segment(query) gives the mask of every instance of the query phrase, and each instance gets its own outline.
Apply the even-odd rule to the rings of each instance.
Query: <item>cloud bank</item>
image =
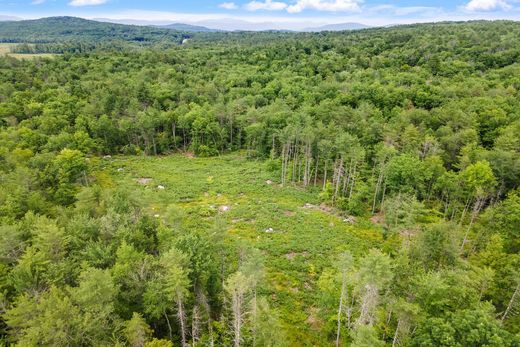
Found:
[[[73,0],[68,4],[71,6],[76,7],[91,6],[95,6],[104,4],[108,1],[106,0]]]

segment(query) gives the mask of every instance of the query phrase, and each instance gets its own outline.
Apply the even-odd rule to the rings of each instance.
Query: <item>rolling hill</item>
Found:
[[[336,24],[332,24],[316,27],[307,28],[302,31],[305,31],[310,32],[331,31],[357,30],[369,28],[369,26],[359,23],[340,23]]]
[[[219,30],[207,28],[207,27],[197,25],[193,25],[182,23],[171,23],[173,24],[163,25],[159,27],[164,28],[171,29],[186,32],[214,32],[219,31]]]
[[[34,20],[13,21],[0,22],[0,42],[21,43],[49,43],[73,41],[92,41],[96,42],[123,41],[144,43],[163,42],[171,42],[180,43],[187,35],[180,31],[167,28],[118,24],[102,22],[73,17],[50,17]]]

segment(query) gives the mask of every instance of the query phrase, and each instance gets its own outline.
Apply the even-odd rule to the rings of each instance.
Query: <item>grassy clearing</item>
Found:
[[[8,43],[0,43],[0,55],[5,55],[11,52],[11,48],[15,45],[14,44]]]
[[[266,170],[262,162],[247,160],[240,155],[234,154],[216,158],[190,158],[179,155],[164,157],[119,157],[112,159],[107,167],[115,184],[128,187],[133,190],[151,215],[165,218],[169,206],[181,211],[185,214],[184,227],[188,230],[210,230],[217,220],[224,225],[230,242],[246,242],[261,250],[266,256],[266,285],[261,291],[279,311],[293,346],[319,346],[326,340],[317,329],[324,323],[316,320],[315,315],[318,296],[317,281],[323,269],[331,266],[331,257],[345,249],[349,249],[358,256],[381,242],[381,233],[366,221],[359,220],[354,226],[344,222],[342,217],[332,211],[324,211],[318,207],[317,194],[306,192],[296,187],[280,187],[272,173]]]
[[[13,53],[9,53],[8,55],[17,59],[27,59],[48,58],[52,59],[53,58],[57,55],[55,54],[46,53],[32,54],[25,54]]]
[[[21,60],[24,59],[51,58],[50,59],[54,58],[57,54],[43,53],[33,54],[29,54],[11,53],[11,48],[17,45],[18,44],[8,43],[0,43],[0,56],[7,55]]]

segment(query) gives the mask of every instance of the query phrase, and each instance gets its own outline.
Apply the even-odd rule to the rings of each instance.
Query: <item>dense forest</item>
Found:
[[[185,45],[178,45],[184,34],[171,31],[173,45],[109,46],[42,59],[21,60],[0,56],[0,331],[3,345],[32,346],[331,346],[519,346],[520,333],[520,22],[483,22],[425,24],[333,33],[195,33]],[[283,289],[268,282],[275,263],[265,261],[271,248],[257,249],[254,235],[246,242],[235,237],[219,214],[201,209],[196,216],[171,205],[165,218],[154,216],[132,188],[113,183],[117,171],[105,164],[113,158],[148,161],[177,156],[204,158],[225,157],[232,152],[272,177],[266,184],[278,186],[281,191],[313,196],[320,202],[305,207],[325,209],[356,228],[372,229],[365,247],[350,242],[317,254],[320,266],[305,268],[311,279],[300,284],[311,315],[296,325],[286,318],[292,308]],[[29,31],[2,34],[0,40],[33,43]],[[188,184],[203,186],[209,196],[214,175]],[[325,241],[314,239],[306,252],[313,254],[313,246]],[[276,229],[259,232],[276,239]],[[49,45],[63,44],[49,33]],[[324,224],[320,232],[326,235],[331,226]]]
[[[14,21],[0,21],[0,43],[18,43],[12,51],[22,53],[81,53],[98,49],[104,50],[109,49],[113,50],[117,47],[122,50],[131,48],[132,44],[142,46],[152,44],[156,45],[175,46],[181,44],[184,39],[190,37],[190,33],[163,27],[137,26],[100,22],[74,17],[51,17],[34,20]],[[189,25],[184,28],[189,30]]]

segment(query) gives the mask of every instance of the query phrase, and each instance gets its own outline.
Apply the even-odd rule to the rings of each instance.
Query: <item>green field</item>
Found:
[[[191,158],[179,155],[164,157],[118,157],[110,160],[108,169],[116,184],[135,192],[141,203],[148,209],[148,213],[162,219],[166,223],[172,207],[186,216],[183,228],[188,232],[210,232],[217,221],[225,227],[225,236],[230,243],[244,242],[260,249],[265,256],[266,278],[262,291],[270,300],[271,305],[278,309],[292,345],[301,346],[304,340],[308,346],[326,345],[327,339],[320,335],[320,327],[324,324],[316,316],[318,291],[316,283],[323,269],[331,266],[331,258],[342,250],[348,249],[359,256],[372,246],[379,245],[381,238],[381,232],[366,221],[358,220],[354,226],[344,222],[345,218],[324,206],[320,207],[315,194],[304,191],[296,187],[280,187],[275,176],[267,170],[262,162],[248,160],[238,155],[228,155],[217,158]]]
[[[0,55],[5,55],[11,52],[11,47],[15,46],[13,45],[15,44],[7,43],[0,43]]]
[[[17,59],[26,59],[47,58],[53,58],[57,55],[55,54],[46,53],[32,54],[11,53],[11,48],[15,46],[16,46],[16,44],[8,43],[0,43],[0,55],[7,55],[13,57]]]
[[[57,55],[48,53],[32,54],[26,54],[12,53],[8,54],[8,55],[17,59],[28,59],[47,58],[53,58]]]

